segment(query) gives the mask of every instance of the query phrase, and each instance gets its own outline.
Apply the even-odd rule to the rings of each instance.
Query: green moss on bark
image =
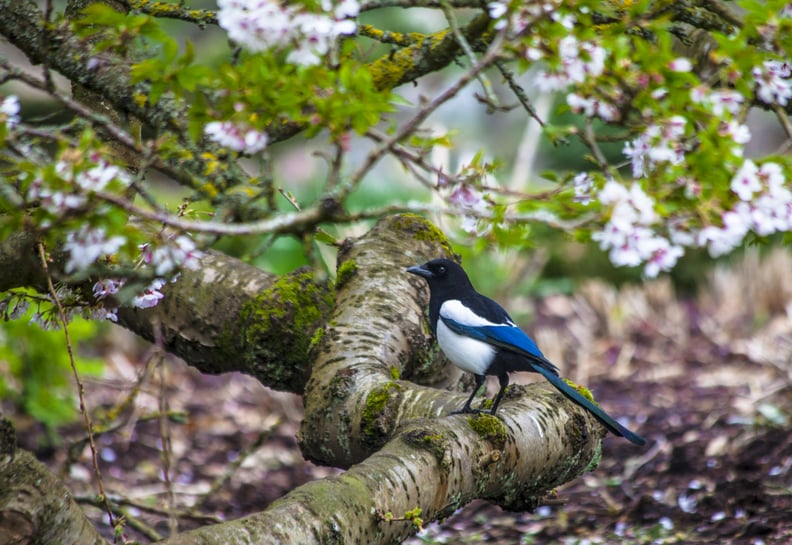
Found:
[[[358,267],[354,259],[350,259],[341,263],[337,270],[336,285],[335,283],[336,290],[340,290],[352,277],[356,275],[358,271]]]
[[[263,383],[273,388],[301,393],[310,372],[308,351],[321,340],[323,323],[333,309],[335,293],[331,285],[323,282],[316,282],[310,270],[302,269],[282,277],[271,287],[243,306],[235,326],[228,332],[229,346],[233,347],[228,355],[243,359],[246,372],[261,379]]]
[[[454,258],[456,256],[450,243],[441,230],[432,223],[421,216],[414,214],[406,213],[408,214],[401,214],[394,218],[393,223],[394,227],[411,235],[417,240],[435,243],[440,245],[447,256]]]
[[[467,418],[468,424],[478,435],[492,443],[493,447],[500,450],[504,448],[507,436],[506,426],[496,417],[489,414],[477,414]]]
[[[377,448],[383,444],[390,437],[396,417],[395,406],[398,402],[397,398],[403,387],[395,382],[390,382],[372,391],[367,397],[361,420],[361,430],[364,443],[372,447]]]

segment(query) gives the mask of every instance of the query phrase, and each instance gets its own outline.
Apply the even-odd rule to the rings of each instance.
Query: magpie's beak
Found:
[[[406,269],[407,272],[426,278],[430,278],[433,277],[433,273],[429,270],[420,266],[413,266]]]

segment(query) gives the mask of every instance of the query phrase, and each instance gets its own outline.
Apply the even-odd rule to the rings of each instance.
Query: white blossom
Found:
[[[593,179],[589,173],[585,172],[581,172],[574,177],[573,184],[575,196],[574,200],[584,205],[590,204],[592,200]]]
[[[558,51],[560,66],[551,72],[540,71],[535,81],[536,86],[543,92],[550,92],[564,89],[571,84],[584,82],[587,78],[600,76],[604,70],[607,51],[594,42],[580,42],[575,36],[569,35],[559,40]]]
[[[165,280],[157,278],[153,281],[139,294],[133,298],[131,304],[133,307],[142,309],[151,308],[157,305],[164,296],[159,290],[165,285]]]
[[[672,71],[679,72],[690,72],[692,69],[692,63],[688,58],[680,57],[673,60],[669,63],[669,67]]]
[[[762,66],[753,67],[752,73],[757,85],[756,92],[757,98],[763,102],[769,104],[778,104],[782,106],[786,106],[790,98],[792,98],[792,80],[789,79],[792,74],[792,70],[789,63],[775,60],[769,60],[764,62]]]
[[[234,151],[243,152],[249,154],[253,154],[257,153],[265,148],[268,142],[268,135],[264,132],[253,129],[248,127],[244,127],[229,121],[215,121],[207,124],[204,129],[205,134],[213,141],[224,147],[228,148]]]
[[[743,201],[748,201],[752,199],[753,195],[762,189],[762,185],[758,175],[759,169],[751,159],[745,161],[741,167],[732,179],[730,187],[733,192]]]
[[[13,128],[20,123],[20,113],[21,109],[18,97],[15,95],[9,95],[0,102],[0,121],[6,124],[9,128]]]
[[[686,119],[678,114],[665,121],[662,125],[654,124],[648,126],[642,135],[630,142],[626,143],[623,149],[624,155],[631,159],[633,176],[637,178],[645,176],[659,164],[666,163],[673,165],[680,165],[684,160],[684,150],[683,139],[685,135]]]
[[[218,23],[228,34],[230,39],[252,52],[257,52],[273,49],[291,49],[286,61],[303,65],[317,65],[338,37],[355,33],[357,26],[354,19],[359,14],[359,3],[355,0],[343,0],[335,5],[328,1],[321,2],[324,13],[313,13],[300,10],[297,6],[272,0],[218,0]]]
[[[468,184],[461,183],[454,187],[449,198],[449,202],[464,212],[468,210],[471,214],[462,214],[461,221],[461,229],[467,233],[479,235],[483,233],[479,214],[486,212],[489,208],[489,204],[482,193]]]
[[[67,273],[85,271],[99,258],[113,254],[119,250],[127,240],[123,237],[118,235],[107,237],[105,229],[101,227],[94,228],[88,225],[83,225],[79,231],[68,233],[63,248],[69,255],[64,268]]]

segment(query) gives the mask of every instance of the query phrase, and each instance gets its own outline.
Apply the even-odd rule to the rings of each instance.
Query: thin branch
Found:
[[[395,7],[407,9],[419,7],[424,8],[441,8],[443,0],[371,0],[361,4],[360,10],[361,12],[384,8]],[[482,4],[481,0],[450,0],[448,3],[455,8],[481,8]]]
[[[476,58],[475,53],[462,32],[453,9],[453,8],[447,0],[441,0],[442,11],[459,45],[469,60],[471,66],[476,66]],[[492,85],[485,73],[482,71],[476,75],[476,79],[480,82],[486,97],[486,102],[494,108],[498,108],[498,98],[494,94],[492,90]]]
[[[391,137],[376,149],[369,153],[357,171],[352,175],[350,180],[342,194],[348,193],[359,184],[362,179],[377,162],[397,144],[413,132],[435,111],[443,104],[452,98],[473,79],[486,68],[499,58],[503,41],[503,33],[498,33],[486,54],[451,86],[421,109]]]
[[[197,9],[188,7],[182,2],[177,3],[143,0],[125,0],[124,3],[127,8],[159,18],[180,20],[197,24],[201,29],[208,25],[218,25],[217,12],[207,9]]]
[[[516,81],[512,73],[505,66],[502,61],[496,61],[495,65],[499,70],[510,88],[526,111],[541,127],[545,127],[545,123],[539,116],[533,107],[527,95],[522,87]]]
[[[93,435],[93,423],[85,402],[85,390],[76,367],[68,325],[68,318],[55,289],[49,269],[46,251],[42,242],[37,242],[37,248],[41,265],[46,277],[48,291],[51,298],[57,308],[60,319],[63,324],[67,353],[78,390],[80,412],[83,416],[88,435],[93,467],[102,503],[108,516],[108,521],[111,528],[116,528],[116,520],[111,506],[104,489],[103,481],[99,467],[97,451]]]

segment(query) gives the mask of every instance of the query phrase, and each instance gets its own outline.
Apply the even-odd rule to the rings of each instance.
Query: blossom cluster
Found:
[[[460,228],[465,232],[472,235],[482,235],[487,231],[486,223],[481,221],[480,216],[489,210],[490,204],[487,200],[484,194],[474,187],[466,183],[459,183],[453,187],[449,197],[448,202],[463,212],[461,219]]]
[[[775,60],[769,60],[764,62],[762,66],[753,67],[752,74],[756,82],[756,95],[758,99],[767,104],[777,104],[781,106],[786,106],[792,96],[792,67],[789,62],[783,62]]]
[[[730,193],[736,197],[735,205],[721,214],[720,223],[697,228],[679,229],[673,225],[665,227],[656,211],[656,204],[635,181],[629,189],[614,180],[607,181],[599,192],[594,192],[593,197],[612,210],[603,230],[592,234],[592,239],[598,242],[601,248],[608,251],[611,262],[618,266],[637,266],[643,264],[646,277],[654,277],[661,271],[671,270],[687,247],[706,248],[712,257],[724,255],[739,246],[750,232],[763,236],[792,231],[792,195],[786,175],[780,164],[770,161],[759,165],[747,158],[730,181]],[[579,174],[575,180],[576,196],[583,194],[588,199],[587,177]]]
[[[163,297],[159,289],[182,268],[195,269],[202,254],[191,238],[183,235],[172,235],[139,247],[140,254],[135,257],[135,235],[126,227],[118,228],[113,221],[103,221],[112,214],[112,205],[101,197],[106,194],[126,191],[133,179],[123,167],[110,163],[97,152],[81,155],[68,150],[56,157],[53,164],[40,168],[21,191],[21,196],[43,214],[38,220],[43,228],[59,227],[63,241],[64,272],[80,277],[95,273],[94,267],[99,262],[105,265],[134,259],[144,275],[154,279],[126,302],[107,298],[116,294],[125,285],[122,280],[109,279],[99,280],[94,286],[94,302],[87,302],[76,293],[64,290],[58,296],[69,317],[81,315],[87,318],[116,320],[116,309],[109,301],[116,305],[120,302],[139,308],[147,308],[155,305]],[[45,327],[55,327],[60,318],[51,309],[37,312],[33,320]],[[69,227],[73,218],[88,216],[92,219],[82,221],[78,227]],[[135,291],[128,287],[127,292]]]
[[[551,92],[565,89],[571,85],[581,83],[590,78],[598,77],[603,73],[608,51],[593,41],[581,41],[573,35],[567,35],[558,42],[558,57],[559,65],[553,70],[541,70],[536,77],[536,87],[543,92]],[[533,60],[541,59],[541,52],[535,49],[531,49],[528,54],[533,56]]]
[[[525,2],[521,3],[510,12],[509,7],[506,2],[496,0],[487,3],[488,13],[491,19],[495,20],[494,29],[501,30],[508,27],[514,35],[519,35],[539,18],[548,15],[556,21],[563,17],[567,20],[572,16],[562,16],[557,12],[558,6],[561,2],[558,0],[548,0],[541,2]]]
[[[170,238],[165,244],[155,247],[150,244],[141,245],[141,264],[152,267],[157,276],[142,288],[138,288],[128,301],[118,300],[119,293],[128,282],[121,278],[104,278],[95,282],[92,289],[94,301],[88,302],[73,290],[65,286],[58,287],[56,295],[66,313],[67,321],[79,315],[87,319],[117,321],[118,303],[124,303],[133,308],[145,309],[156,306],[164,296],[161,290],[167,283],[167,275],[174,281],[179,277],[173,274],[178,268],[197,270],[202,254],[189,237],[182,235]],[[103,228],[84,225],[78,232],[68,235],[64,248],[68,255],[65,268],[67,272],[79,272],[87,270],[96,260],[114,254],[126,240],[118,235],[108,237]],[[25,314],[30,303],[13,293],[0,300],[0,315],[6,315],[13,319]],[[47,330],[60,326],[60,318],[51,305],[48,309],[35,312],[31,320]]]
[[[667,163],[673,165],[680,165],[684,159],[684,144],[685,128],[687,121],[683,116],[675,115],[662,124],[650,124],[640,136],[625,145],[623,152],[627,157],[631,159],[633,176],[642,177],[661,163]]]
[[[322,0],[323,13],[311,13],[277,0],[218,0],[218,23],[227,32],[230,39],[252,52],[259,52],[272,49],[288,49],[287,62],[300,65],[317,65],[330,50],[336,39],[343,35],[353,34],[357,27],[355,20],[359,12],[358,0],[344,0],[334,5],[328,0]]]
[[[0,100],[0,123],[4,123],[9,128],[13,128],[20,123],[20,105],[18,97],[15,95],[10,95]]]
[[[43,172],[33,180],[27,190],[26,199],[30,202],[37,202],[45,210],[54,216],[61,217],[73,212],[78,211],[87,205],[90,195],[108,188],[112,184],[117,188],[123,189],[129,186],[132,180],[127,172],[120,167],[112,164],[100,157],[97,152],[87,158],[88,164],[77,165],[73,162],[61,159],[56,162],[54,168],[54,174],[59,181],[57,188],[46,181],[46,173]],[[48,226],[46,220],[43,226]]]
[[[603,231],[593,233],[592,239],[599,242],[601,249],[608,250],[611,262],[618,266],[635,266],[645,263],[644,274],[648,277],[656,277],[660,271],[667,271],[671,269],[684,252],[680,245],[674,244],[655,230],[653,226],[658,220],[654,200],[646,194],[638,183],[634,182],[629,189],[614,180],[608,180],[598,195],[598,201],[607,206],[612,206],[611,216]]]
[[[247,154],[253,154],[257,153],[265,148],[268,142],[268,135],[264,132],[248,127],[243,126],[230,121],[215,121],[207,124],[204,129],[204,133],[213,141],[224,147],[234,151],[243,152]]]
[[[757,166],[752,160],[747,159],[732,179],[730,187],[732,192],[737,195],[738,200],[733,207],[722,214],[722,226],[707,226],[698,233],[697,241],[700,246],[707,246],[711,255],[716,257],[727,253],[741,244],[750,230],[760,236],[768,236],[778,232],[792,232],[792,192],[789,188],[789,183],[781,166],[777,163],[769,161]]]

